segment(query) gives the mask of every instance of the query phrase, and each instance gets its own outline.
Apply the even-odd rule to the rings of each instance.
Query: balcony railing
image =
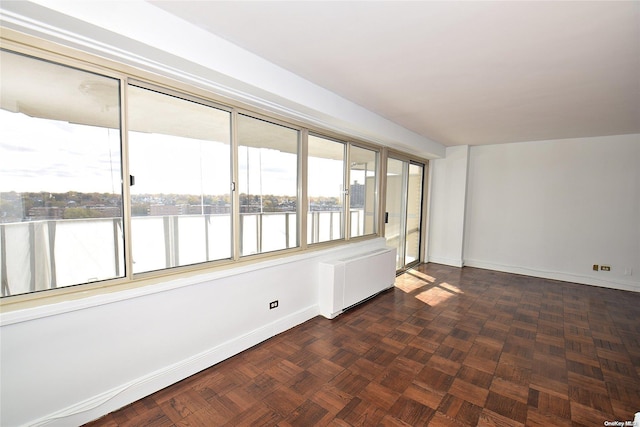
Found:
[[[99,218],[93,219],[50,220],[0,224],[0,280],[2,297],[122,277],[125,275],[122,218]],[[158,270],[216,260],[232,258],[231,216],[227,214],[203,215],[140,216],[132,218],[132,241],[134,273]],[[295,247],[298,245],[296,212],[280,213],[244,213],[240,215],[241,244],[240,251],[243,256]],[[308,215],[308,242],[319,242],[338,239],[343,235],[340,211],[310,211]],[[353,208],[350,212],[352,236],[363,234],[365,211]]]

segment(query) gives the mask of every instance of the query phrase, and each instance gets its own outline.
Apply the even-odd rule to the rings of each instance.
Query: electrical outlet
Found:
[[[278,300],[274,300],[276,301],[273,301],[269,303],[269,307],[270,309],[274,309],[278,307]]]
[[[594,271],[598,271],[599,269],[599,265],[595,264],[594,264],[592,268]]]
[[[611,269],[611,267],[610,266],[602,265],[600,267],[601,271],[610,271]]]

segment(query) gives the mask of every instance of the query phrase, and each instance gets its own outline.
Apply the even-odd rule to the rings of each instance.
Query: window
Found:
[[[122,201],[119,80],[9,52],[0,52],[1,75],[0,84],[0,276],[3,297],[121,277],[125,275],[124,262]]]
[[[309,244],[344,238],[344,210],[345,200],[344,170],[345,144],[313,135],[309,135],[308,140],[308,177],[307,182],[309,207],[308,205],[307,240]]]
[[[387,161],[386,192],[386,217],[385,234],[387,245],[396,248],[396,270],[403,270],[418,262],[420,258],[422,227],[422,209],[423,197],[424,165],[407,159],[399,159],[388,156]]]
[[[244,115],[238,115],[238,186],[240,202],[240,234],[241,248],[240,252],[242,256],[279,250],[298,246],[297,228],[298,160],[299,131]]]
[[[350,199],[350,236],[354,237],[377,233],[377,182],[378,154],[376,151],[356,146],[351,146],[350,151],[350,185],[349,189]]]
[[[105,70],[96,65],[70,66],[0,49],[0,295],[4,297],[121,278],[118,283],[167,274],[165,270],[214,262],[230,264],[241,258],[291,249],[303,246],[377,234],[379,151],[317,135],[310,135],[308,130],[243,113],[205,100],[116,74],[117,64]],[[306,190],[301,183],[301,171],[306,171]],[[305,142],[306,159],[298,156]],[[307,206],[300,206],[299,199],[304,193]]]
[[[131,191],[133,272],[137,273],[228,258],[232,256],[232,218],[230,161],[230,113],[209,106],[131,85],[128,93],[129,135],[129,167],[132,177]]]

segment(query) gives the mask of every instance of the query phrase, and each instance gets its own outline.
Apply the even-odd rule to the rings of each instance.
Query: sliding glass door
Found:
[[[406,160],[389,157],[387,165],[386,211],[385,216],[385,236],[388,245],[397,248],[396,269],[403,270],[412,266],[420,261],[420,253],[422,229],[422,210],[424,171],[424,165]]]
[[[422,204],[423,198],[424,166],[420,164],[410,163],[408,172],[407,197],[406,210],[407,208],[405,236],[405,267],[420,261],[420,247],[422,231]]]

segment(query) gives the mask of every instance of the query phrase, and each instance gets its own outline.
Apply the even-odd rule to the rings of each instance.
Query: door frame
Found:
[[[408,182],[408,171],[411,164],[422,166],[422,187],[420,205],[421,209],[420,216],[419,249],[419,254],[417,259],[409,264],[405,264],[400,268],[396,270],[396,275],[414,267],[425,260],[427,237],[427,230],[428,226],[427,219],[428,183],[429,161],[418,157],[409,156],[409,155],[391,150],[385,149],[383,160],[381,163],[381,175],[382,179],[381,192],[383,203],[381,203],[381,213],[379,217],[379,228],[381,231],[381,236],[385,238],[386,230],[387,196],[387,172],[389,158],[407,163],[407,176],[403,178],[403,193],[402,197],[403,203],[403,219],[404,247],[402,251],[403,263],[406,261],[406,226]]]

